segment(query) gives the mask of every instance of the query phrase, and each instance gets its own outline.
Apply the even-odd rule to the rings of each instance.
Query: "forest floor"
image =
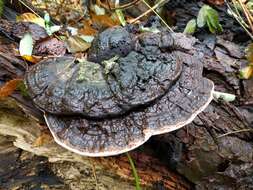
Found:
[[[169,1],[122,1],[117,6],[113,1],[64,0],[44,2],[38,0],[26,1],[17,0],[8,2],[3,6],[0,1],[3,10],[0,25],[0,178],[0,189],[20,190],[25,189],[116,189],[189,189],[248,190],[253,189],[253,62],[253,14],[252,1],[195,0]],[[86,58],[94,38],[106,29],[126,24],[131,25],[139,25],[144,32],[151,32],[155,33],[160,30],[164,30],[183,33],[189,37],[195,37],[199,42],[201,49],[210,59],[203,63],[203,76],[214,82],[216,99],[192,122],[183,128],[174,132],[153,137],[143,145],[129,154],[136,165],[131,167],[126,154],[114,157],[97,159],[84,158],[59,147],[54,141],[43,119],[42,114],[32,103],[31,99],[26,97],[26,90],[23,85],[23,77],[28,68],[49,57],[69,55],[74,55],[79,59]],[[30,31],[32,40],[23,38],[27,28],[22,26],[13,32],[13,25],[19,22],[31,22],[41,26],[43,30],[36,27]],[[132,171],[137,171],[137,177]],[[34,127],[29,130],[28,125]],[[13,127],[8,129],[8,125]]]

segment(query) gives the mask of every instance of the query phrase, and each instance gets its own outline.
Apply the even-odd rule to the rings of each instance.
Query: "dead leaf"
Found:
[[[242,80],[243,79],[248,79],[252,77],[253,77],[253,66],[251,65],[249,65],[245,67],[241,69],[240,68],[239,75]]]
[[[253,63],[253,43],[250,43],[247,47],[245,51],[246,53],[246,57],[248,61],[248,62]]]
[[[3,98],[1,97],[6,97],[12,94],[17,88],[17,87],[20,83],[21,82],[24,80],[20,79],[14,79],[12,80],[11,80],[5,83],[0,89],[0,97]]]
[[[27,55],[23,55],[22,58],[27,61],[32,63],[35,64],[42,60],[42,57],[41,56],[37,56],[31,55],[32,56]]]
[[[92,43],[87,42],[82,38],[78,36],[72,36],[68,38],[66,42],[67,42],[67,45],[68,51],[72,53],[83,52],[90,48],[91,44]]]
[[[32,13],[27,12],[29,13],[24,13],[19,16],[17,16],[16,21],[19,22],[30,22],[40,25],[40,26],[45,28],[45,20],[43,18],[39,17]]]
[[[100,28],[101,27],[111,27],[115,26],[120,25],[120,22],[117,20],[113,20],[110,16],[106,15],[99,15],[91,14],[91,18],[93,25],[95,25]]]
[[[78,33],[85,35],[92,35],[92,36],[96,35],[98,31],[94,29],[91,25],[92,25],[92,21],[90,20],[87,20],[83,21],[84,26],[83,28],[78,30]]]

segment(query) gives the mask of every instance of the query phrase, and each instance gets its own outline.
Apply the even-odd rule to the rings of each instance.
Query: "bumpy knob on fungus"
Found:
[[[180,128],[189,123],[202,111],[206,108],[211,101],[214,86],[212,82],[202,76],[202,58],[200,54],[194,47],[196,40],[188,38],[182,35],[163,32],[156,34],[144,33],[132,38],[124,38],[131,35],[123,27],[113,27],[99,34],[93,43],[92,47],[103,47],[101,48],[92,48],[89,52],[89,61],[78,62],[72,57],[49,58],[33,66],[26,75],[26,83],[34,104],[44,111],[46,122],[56,142],[66,148],[81,155],[92,156],[107,156],[120,154],[136,148],[148,140],[151,136],[169,132]],[[111,47],[121,47],[117,49]],[[179,35],[181,39],[177,39]]]

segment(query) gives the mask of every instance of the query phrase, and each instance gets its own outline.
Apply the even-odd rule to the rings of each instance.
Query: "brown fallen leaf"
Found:
[[[99,28],[103,27],[107,28],[108,27],[112,27],[117,25],[121,25],[120,24],[119,20],[114,20],[108,15],[99,15],[91,14],[91,18],[93,25],[95,25]]]
[[[6,97],[12,94],[17,88],[17,87],[20,83],[20,82],[24,81],[21,79],[15,79],[11,80],[5,83],[0,89],[0,96],[1,98]]]
[[[91,26],[92,25],[92,21],[90,20],[85,20],[83,21],[84,27],[78,30],[78,33],[84,35],[92,35],[92,36],[96,35],[98,31]]]
[[[81,37],[77,36],[72,36],[68,38],[66,42],[67,44],[68,51],[72,53],[83,52],[90,48],[91,44],[92,43],[89,43],[82,39]]]

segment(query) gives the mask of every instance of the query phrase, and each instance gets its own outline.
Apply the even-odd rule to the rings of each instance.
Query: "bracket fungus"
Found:
[[[195,41],[179,34],[172,34],[168,32],[152,33],[142,33],[134,36],[122,27],[114,27],[101,32],[93,43],[88,56],[88,60],[79,61],[72,57],[49,58],[31,67],[25,77],[27,87],[35,105],[43,111],[46,122],[56,142],[69,150],[85,156],[106,156],[115,155],[129,151],[141,145],[153,135],[163,134],[180,128],[188,124],[211,103],[214,83],[202,76],[202,67],[203,56],[194,46]]]

